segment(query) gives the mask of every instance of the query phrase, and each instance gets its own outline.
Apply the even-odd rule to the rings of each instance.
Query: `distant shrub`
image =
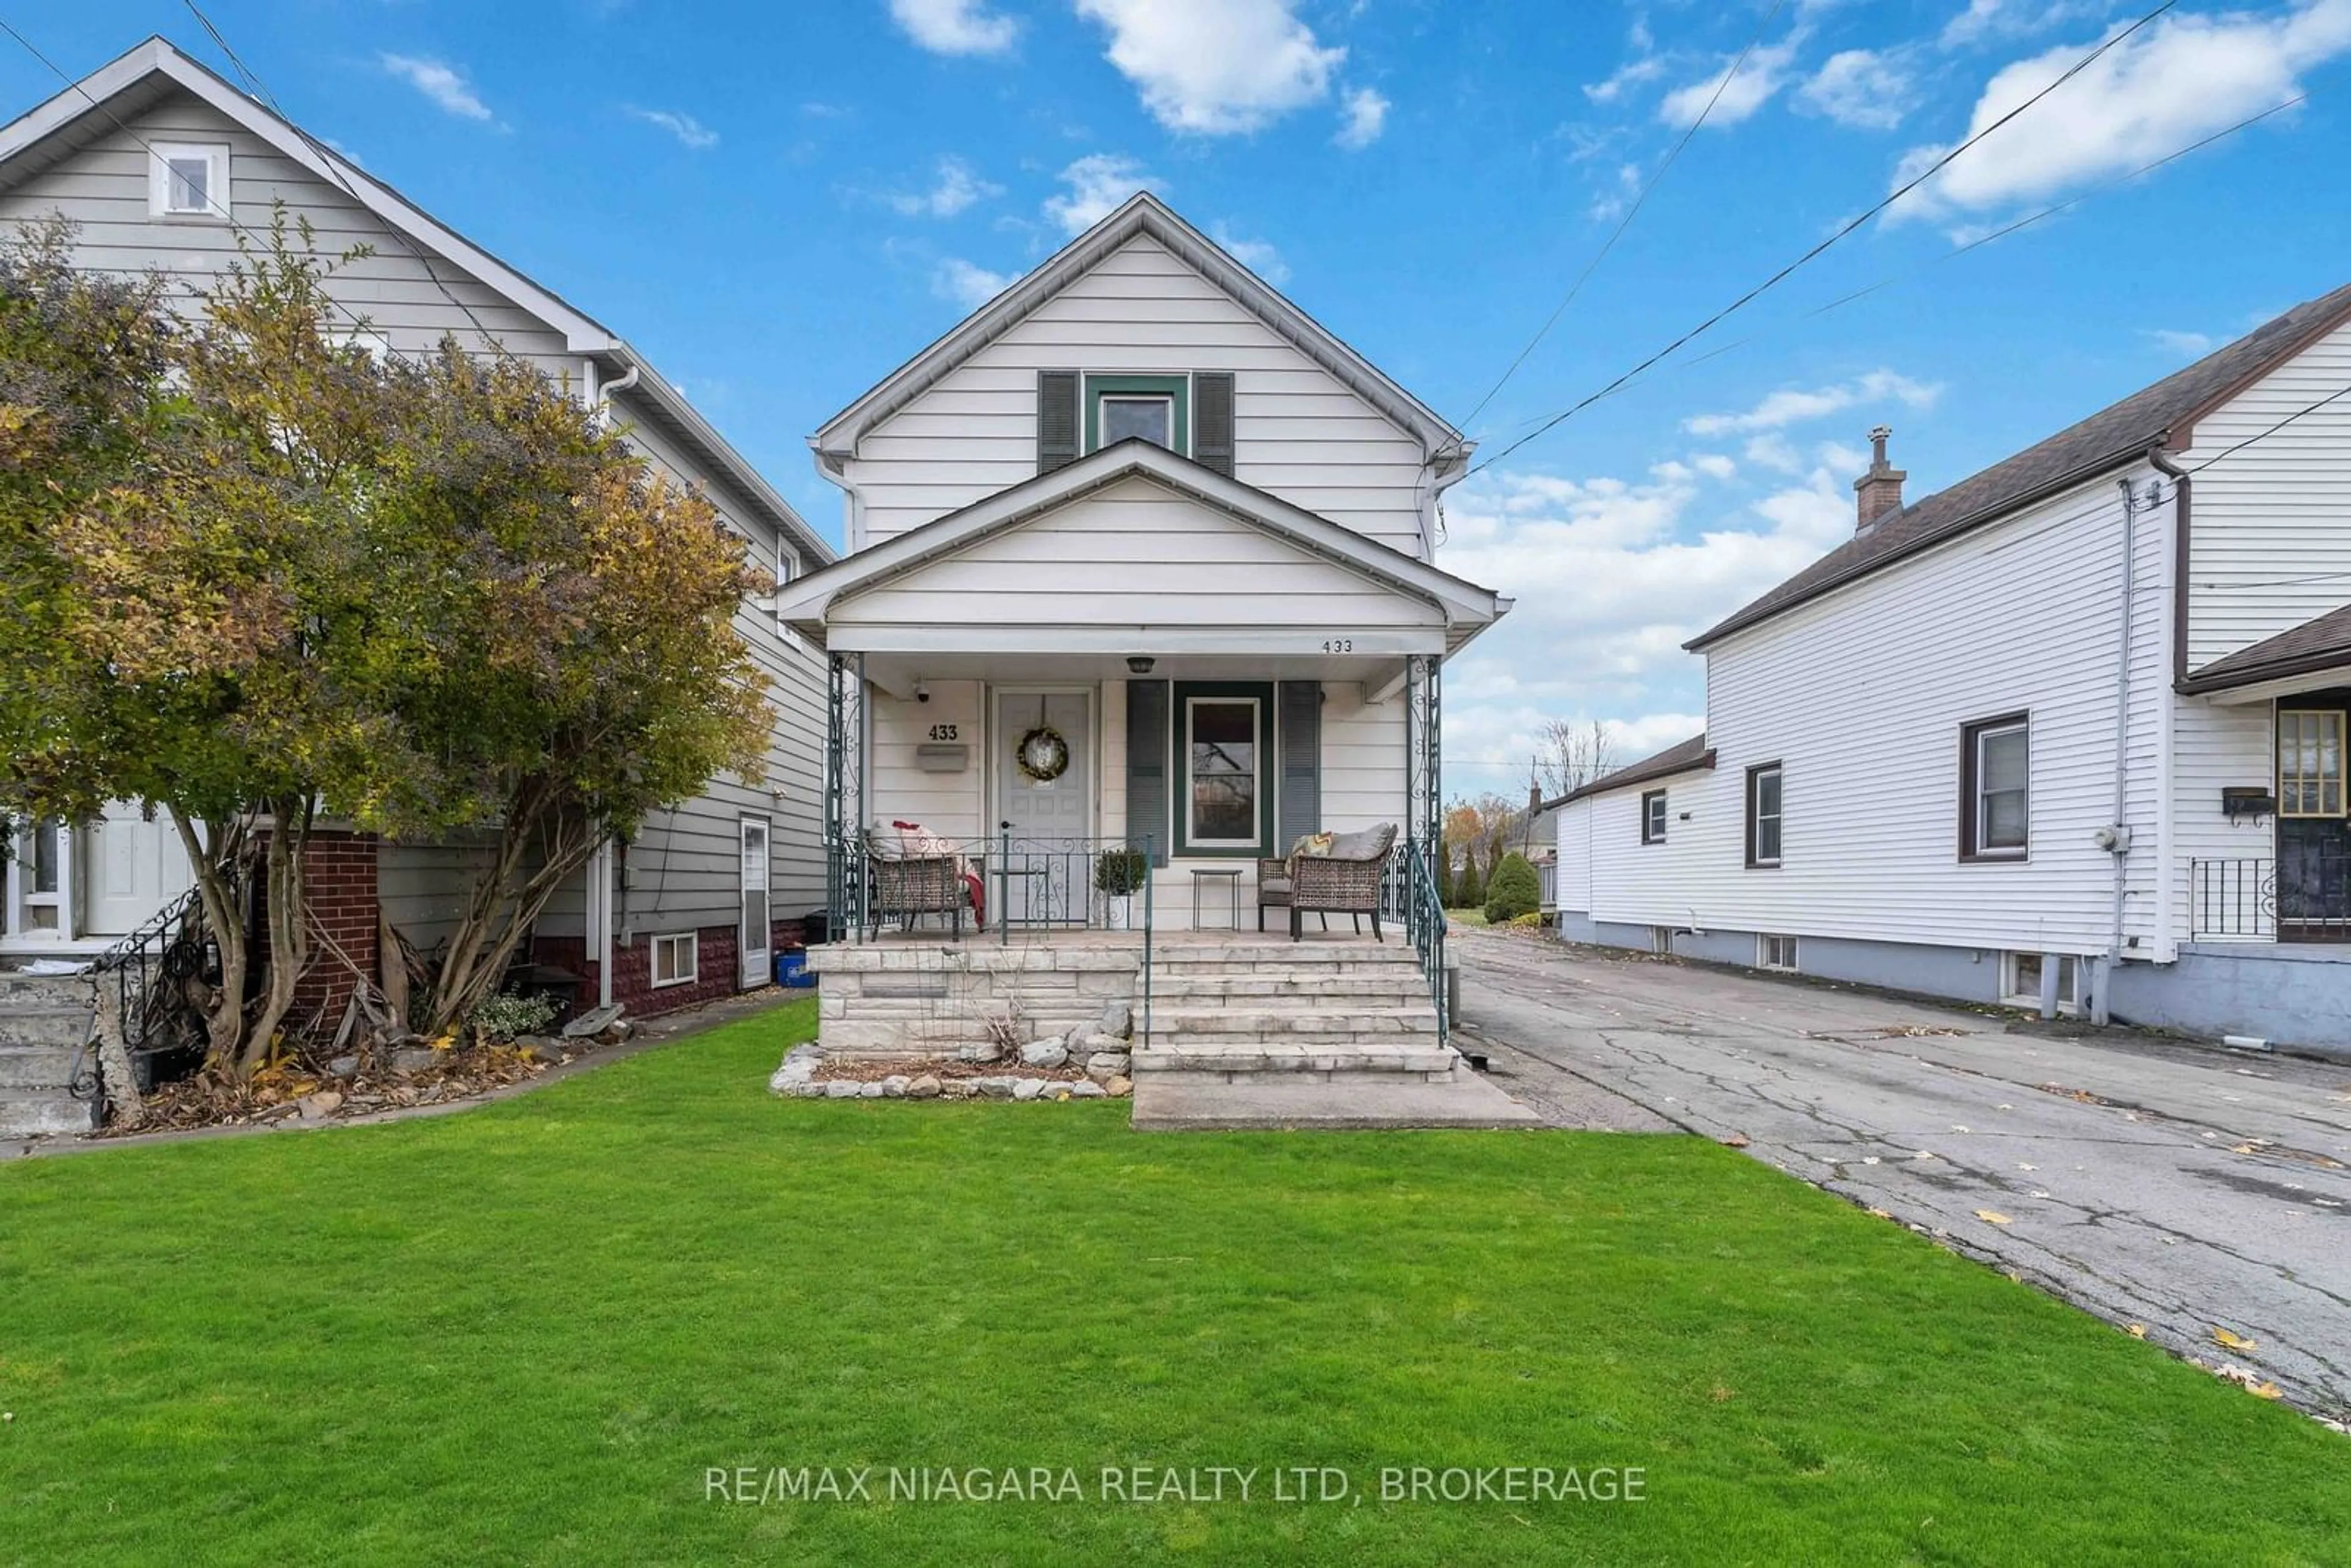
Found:
[[[1458,908],[1478,908],[1484,903],[1484,890],[1474,850],[1465,849],[1463,869],[1456,887],[1452,906]]]
[[[1540,911],[1540,880],[1531,863],[1515,851],[1502,856],[1495,868],[1487,887],[1484,912],[1489,925],[1500,925]]]
[[[1539,910],[1520,915],[1512,918],[1509,923],[1511,927],[1525,929],[1539,929],[1544,925],[1544,918]]]
[[[542,1031],[554,1019],[559,1009],[557,1002],[546,996],[528,997],[510,992],[488,997],[475,1008],[470,1019],[480,1037],[488,1042],[508,1042],[520,1036]]]

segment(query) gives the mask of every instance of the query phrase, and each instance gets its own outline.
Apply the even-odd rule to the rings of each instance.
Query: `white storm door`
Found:
[[[740,818],[741,924],[738,935],[739,982],[745,988],[767,984],[772,974],[772,927],[769,915],[770,894],[770,821],[764,817]]]
[[[78,857],[84,897],[78,925],[87,936],[120,936],[132,932],[193,885],[189,864],[176,832],[160,812],[151,821],[134,802],[112,802],[83,831]]]

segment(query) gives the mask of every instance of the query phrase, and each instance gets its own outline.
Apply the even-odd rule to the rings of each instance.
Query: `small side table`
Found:
[[[1238,883],[1243,868],[1237,866],[1191,867],[1192,883],[1191,929],[1203,929],[1200,917],[1204,886],[1213,882],[1222,881],[1228,891],[1228,928],[1238,931]]]

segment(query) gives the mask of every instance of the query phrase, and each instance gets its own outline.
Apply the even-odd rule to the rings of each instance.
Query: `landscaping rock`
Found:
[[[393,1073],[405,1076],[431,1070],[438,1064],[441,1059],[439,1053],[428,1048],[410,1047],[392,1051],[389,1065]]]
[[[1008,1076],[990,1076],[969,1081],[975,1092],[983,1097],[999,1099],[1009,1099],[1014,1094],[1016,1080]]]
[[[1087,1099],[1106,1097],[1107,1092],[1102,1086],[1092,1082],[1086,1082],[1068,1085],[1069,1097],[1078,1099]]]
[[[831,1085],[812,1080],[802,1080],[794,1082],[784,1092],[796,1097],[817,1099],[829,1097]]]
[[[1046,1081],[1035,1079],[1019,1079],[1015,1082],[1012,1090],[1012,1099],[1023,1102],[1038,1099],[1047,1086]]]
[[[1069,1060],[1070,1052],[1059,1039],[1050,1039],[1029,1043],[1021,1048],[1020,1056],[1022,1061],[1029,1066],[1047,1069],[1059,1068]]]
[[[1102,1086],[1106,1093],[1112,1097],[1125,1097],[1131,1093],[1133,1086],[1132,1079],[1122,1076],[1113,1078]]]
[[[862,1086],[855,1082],[837,1081],[824,1085],[826,1097],[830,1099],[844,1099],[860,1097]]]
[[[778,1094],[809,1094],[813,1076],[821,1059],[821,1053],[814,1044],[802,1044],[789,1051],[778,1070],[769,1080],[769,1092]],[[813,1097],[820,1096],[824,1092],[821,1086],[815,1086]]]
[[[1105,1006],[1100,1027],[1101,1032],[1123,1040],[1131,1039],[1133,1030],[1133,1014],[1131,1003],[1122,1000],[1114,1000]]]
[[[1123,1055],[1128,1050],[1128,1042],[1116,1036],[1093,1030],[1088,1034],[1082,1045],[1089,1059],[1105,1052]]]
[[[1113,1079],[1123,1077],[1130,1070],[1131,1061],[1126,1052],[1102,1051],[1092,1055],[1085,1070],[1089,1078],[1098,1083],[1106,1084]]]
[[[958,1046],[956,1053],[958,1061],[974,1063],[991,1063],[999,1061],[1003,1054],[1002,1047],[991,1040],[966,1042]]]
[[[566,1024],[561,1031],[564,1038],[578,1040],[600,1038],[617,1026],[626,1030],[622,1019],[622,1009],[619,1003],[592,1009]],[[625,1032],[619,1037],[626,1039]]]
[[[906,1096],[911,1082],[907,1075],[894,1074],[881,1080],[881,1088],[883,1098],[902,1098]]]
[[[528,1059],[547,1063],[559,1063],[566,1059],[566,1052],[560,1040],[544,1036],[522,1036],[515,1041],[516,1050]]]
[[[942,1093],[941,1081],[934,1075],[925,1074],[915,1078],[906,1086],[905,1094],[908,1099],[924,1100],[940,1098]]]
[[[354,1053],[337,1057],[329,1062],[327,1069],[328,1075],[339,1079],[349,1079],[357,1075],[361,1063],[360,1056]]]
[[[321,1091],[303,1097],[296,1103],[300,1119],[307,1122],[324,1121],[343,1104],[344,1095],[336,1091]]]
[[[885,1097],[885,1092],[882,1083],[877,1081],[861,1083],[858,1087],[858,1097],[865,1099],[880,1099]]]

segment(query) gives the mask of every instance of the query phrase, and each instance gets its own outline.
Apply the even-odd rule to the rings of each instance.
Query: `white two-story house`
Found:
[[[1559,917],[1562,936],[1999,1003],[2340,1050],[2351,1042],[2351,841],[2345,780],[2351,666],[2351,287],[2303,305],[2186,369],[1944,491],[1906,506],[1884,445],[1859,481],[1855,537],[1688,643],[1707,660],[1706,732],[1574,793],[1559,814]]]
[[[793,586],[783,614],[832,662],[836,905],[852,910],[869,891],[858,857],[915,831],[960,855],[974,883],[970,908],[992,929],[1082,926],[1102,918],[1081,845],[1148,846],[1150,916],[1160,926],[1257,926],[1259,866],[1313,833],[1394,830],[1401,862],[1434,842],[1439,806],[1440,665],[1507,608],[1507,601],[1434,564],[1437,499],[1467,468],[1470,447],[1453,427],[1155,198],[1138,193],[853,402],[810,438],[819,469],[845,491],[847,556]]]
[[[480,352],[495,344],[540,368],[603,413],[657,471],[704,490],[762,568],[787,581],[833,559],[831,549],[656,368],[610,328],[439,222],[404,195],[161,38],[152,38],[0,129],[0,234],[60,214],[76,224],[77,263],[96,270],[161,272],[183,309],[238,258],[240,242],[266,248],[274,210],[311,225],[319,256],[340,258],[329,287],[358,332],[392,353],[426,353],[446,335]],[[801,915],[824,903],[819,809],[822,778],[822,666],[760,598],[737,617],[778,713],[763,782],[716,778],[697,796],[653,814],[632,841],[611,844],[537,925],[535,956],[582,977],[584,992],[648,1013],[767,982],[778,941],[797,940]],[[0,885],[0,959],[93,957],[172,906],[187,889],[188,871],[172,830],[127,802],[99,821],[19,823]],[[383,924],[427,949],[452,925],[480,851],[467,842],[386,844],[346,830],[326,833],[311,875],[322,916],[345,951],[373,971]],[[308,1002],[331,1029],[349,978],[322,957]]]

